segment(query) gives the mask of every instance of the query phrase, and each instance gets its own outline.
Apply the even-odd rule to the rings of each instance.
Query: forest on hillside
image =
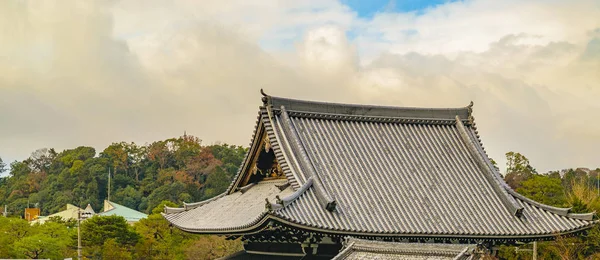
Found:
[[[84,207],[89,203],[98,213],[108,195],[108,173],[111,172],[111,201],[149,214],[163,199],[177,203],[200,201],[223,192],[236,172],[247,149],[240,146],[221,144],[203,146],[198,138],[188,135],[155,142],[147,145],[138,145],[134,143],[113,143],[98,154],[94,148],[83,146],[58,152],[53,149],[41,149],[34,151],[27,160],[11,162],[9,177],[0,179],[0,205],[6,205],[10,216],[23,216],[24,207],[36,205],[41,209],[42,215],[48,215],[63,210],[67,203]]]
[[[147,218],[130,227],[122,217],[104,217],[96,216],[82,223],[83,248],[84,256],[89,259],[210,259],[229,254],[241,249],[241,241],[229,241],[222,237],[189,234],[170,227],[160,214],[164,206],[181,206],[183,202],[200,201],[219,194],[227,188],[242,161],[247,148],[225,144],[205,145],[196,137],[186,135],[144,145],[121,142],[112,144],[98,154],[93,147],[79,147],[58,152],[53,149],[41,149],[33,152],[27,160],[11,162],[8,176],[0,179],[0,205],[7,205],[8,217],[0,217],[0,232],[9,236],[0,236],[0,258],[42,258],[59,259],[76,256],[76,234],[74,222],[54,219],[41,225],[30,225],[22,218],[24,207],[36,204],[42,209],[42,215],[48,215],[65,209],[67,203],[84,206],[90,204],[97,211],[101,211],[102,201],[107,197],[109,168],[112,176],[111,201],[150,214]],[[507,160],[505,179],[510,186],[521,194],[542,203],[559,207],[571,207],[573,212],[600,211],[599,169],[575,168],[539,174],[525,156],[511,151],[505,155]],[[539,243],[539,259],[600,259],[600,230],[597,225],[588,232],[575,237],[557,237],[556,241]],[[508,245],[500,248],[498,258],[503,259],[531,259],[531,244],[521,245]],[[0,160],[0,173],[8,167]]]

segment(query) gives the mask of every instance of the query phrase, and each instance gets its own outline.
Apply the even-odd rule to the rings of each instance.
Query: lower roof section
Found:
[[[271,181],[263,181],[227,195],[221,195],[207,201],[191,204],[187,204],[185,208],[166,208],[164,217],[175,226],[185,231],[197,233],[225,233],[229,230],[241,230],[254,225],[266,216],[266,203],[265,199],[272,201],[276,201],[278,197],[284,198],[294,192],[289,186],[285,190],[280,190],[281,185],[286,183],[286,180],[273,180]]]
[[[372,259],[383,260],[461,260],[479,259],[479,255],[475,253],[476,245],[458,244],[440,244],[408,243],[386,242],[349,238],[346,242],[345,248],[339,254],[332,259],[335,260],[353,260],[357,259],[366,260]]]
[[[397,206],[399,200],[392,191],[385,189],[380,190],[384,195],[373,201],[366,196],[361,196],[360,189],[349,190],[354,200],[342,201],[346,207],[339,207],[337,211],[330,212],[318,206],[318,199],[312,187],[296,200],[288,206],[273,212],[273,215],[293,225],[306,228],[310,230],[326,230],[332,233],[348,235],[362,235],[377,234],[383,236],[474,238],[478,237],[486,239],[519,240],[536,239],[574,232],[591,227],[595,222],[582,220],[559,215],[534,206],[517,198],[518,204],[525,208],[523,216],[518,217],[502,212],[503,208],[499,204],[495,207],[483,207],[486,205],[477,205],[470,208],[463,205],[453,205],[453,201],[448,201],[443,207],[449,208],[455,206],[459,210],[434,211],[420,200],[408,200]],[[412,207],[421,207],[421,210],[408,211]]]

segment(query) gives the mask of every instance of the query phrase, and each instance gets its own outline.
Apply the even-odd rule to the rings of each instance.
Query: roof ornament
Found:
[[[270,212],[273,210],[273,207],[268,198],[265,198],[266,203],[265,204],[265,209]]]
[[[472,101],[469,102],[471,103],[467,106],[468,112],[468,120],[470,125],[473,126],[474,124],[474,117],[472,115],[474,102]]]
[[[270,97],[269,95],[265,93],[263,89],[261,87],[260,92],[263,97],[262,98],[263,103],[266,104],[268,101]]]

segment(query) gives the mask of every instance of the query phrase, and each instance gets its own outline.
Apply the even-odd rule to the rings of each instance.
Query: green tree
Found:
[[[109,146],[101,153],[101,157],[108,158],[112,165],[111,165],[114,170],[115,176],[119,170],[127,171],[129,167],[129,157],[127,151],[128,144],[124,142],[114,143]]]
[[[0,174],[6,171],[6,165],[3,161],[1,157],[0,158]]]
[[[123,217],[119,216],[100,216],[96,215],[96,216],[89,218],[81,224],[82,242],[83,246],[102,246],[106,240],[113,239],[120,244],[125,245],[135,245],[139,239],[139,235],[133,230]]]
[[[35,259],[44,258],[48,258],[57,259],[61,257],[61,247],[64,243],[57,238],[48,237],[47,234],[39,233],[34,235],[25,237],[19,240],[14,244],[13,249],[17,257],[25,257]]]
[[[204,195],[203,199],[207,199],[215,196],[219,194],[224,192],[228,187],[232,178],[228,178],[228,175],[224,172],[222,168],[217,168],[215,171],[208,175],[208,177],[204,186]]]
[[[552,178],[548,176],[544,175],[534,174],[534,175],[522,183],[521,186],[516,190],[521,194],[529,198],[544,204],[560,207],[566,206],[567,202],[565,194],[559,179]]]
[[[516,189],[520,187],[521,183],[530,178],[536,171],[530,164],[528,159],[523,155],[519,153],[515,152],[507,152],[506,155],[507,163],[506,174],[504,179],[511,188]]]
[[[122,247],[119,243],[118,244],[114,238],[110,238],[105,241],[103,245],[102,255],[102,259],[114,259],[125,260],[132,259],[132,255],[127,248]]]

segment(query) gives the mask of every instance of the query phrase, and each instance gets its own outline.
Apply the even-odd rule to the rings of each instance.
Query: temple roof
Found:
[[[524,240],[546,238],[583,230],[593,226],[592,214],[572,214],[569,208],[557,208],[535,202],[515,192],[505,183],[497,170],[491,163],[481,143],[472,114],[472,105],[458,108],[409,108],[340,104],[296,100],[266,96],[260,108],[256,127],[249,152],[227,191],[215,199],[181,209],[167,208],[165,216],[172,224],[190,232],[210,233],[216,230],[224,234],[242,234],[263,228],[269,220],[307,230],[343,235],[364,235],[389,237],[495,239]],[[260,186],[261,182],[243,194],[239,191],[255,168],[256,156],[264,147],[263,139],[273,151],[290,188],[280,194],[279,199],[273,199],[275,189]],[[219,222],[212,222],[220,216],[225,217]]]
[[[479,255],[475,254],[476,245],[458,244],[437,244],[415,243],[384,242],[350,238],[346,242],[343,250],[331,260],[351,260],[358,259],[367,260],[371,259],[384,260],[462,260],[480,259]]]
[[[210,200],[198,203],[189,204],[185,204],[185,208],[180,210],[180,213],[165,215],[166,219],[182,230],[191,232],[200,231],[208,233],[215,233],[224,232],[228,230],[239,230],[251,226],[262,219],[266,215],[265,206],[265,197],[275,202],[276,196],[286,196],[294,192],[290,186],[282,191],[275,185],[285,184],[285,180],[276,180],[272,181],[264,181],[237,191],[226,196],[221,195]],[[171,209],[167,212],[171,212],[175,209]]]

